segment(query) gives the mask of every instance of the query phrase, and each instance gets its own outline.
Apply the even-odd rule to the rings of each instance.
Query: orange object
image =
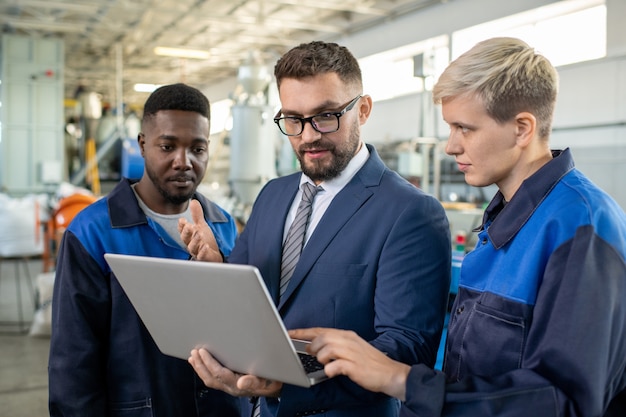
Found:
[[[54,211],[53,217],[56,228],[61,228],[65,229],[78,212],[79,212],[84,208],[97,200],[97,197],[85,194],[77,193],[61,199],[58,208]]]
[[[59,201],[59,205],[55,210],[46,225],[46,244],[44,245],[43,262],[43,272],[49,272],[56,265],[56,253],[61,241],[63,234],[76,214],[89,205],[96,201],[97,197],[91,195],[76,193],[64,198]]]
[[[89,138],[86,143],[85,157],[87,165],[86,182],[91,185],[91,190],[95,195],[100,195],[100,181],[99,177],[98,164],[96,154],[96,146],[94,138]]]

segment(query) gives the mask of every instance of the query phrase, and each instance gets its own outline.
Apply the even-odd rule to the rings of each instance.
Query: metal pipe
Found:
[[[569,126],[553,127],[552,131],[562,131],[581,130],[596,129],[605,128],[618,127],[622,127],[626,126],[626,121],[619,121],[617,122],[596,124]]]

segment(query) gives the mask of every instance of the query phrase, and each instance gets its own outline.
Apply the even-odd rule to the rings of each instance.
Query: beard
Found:
[[[296,153],[296,156],[300,164],[302,172],[315,182],[320,182],[332,179],[338,177],[343,171],[355,155],[359,147],[360,139],[358,121],[351,126],[347,141],[336,144],[332,141],[323,138],[313,143],[306,145],[300,147]],[[308,149],[325,149],[329,151],[332,157],[329,162],[317,160],[311,161],[307,164],[304,159],[304,152]]]
[[[197,183],[190,191],[182,190],[175,194],[170,192],[165,188],[163,184],[169,180],[160,178],[159,176],[150,169],[146,168],[147,174],[154,186],[165,200],[174,205],[180,205],[188,201],[193,195],[197,187]]]

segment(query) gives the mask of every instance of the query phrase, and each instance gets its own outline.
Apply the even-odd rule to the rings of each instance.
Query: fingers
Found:
[[[194,224],[198,225],[204,223],[205,223],[205,221],[202,207],[198,200],[192,199],[190,202],[189,206],[192,218]]]
[[[332,362],[343,361],[352,363],[355,359],[360,357],[360,352],[363,348],[362,343],[366,346],[366,348],[370,347],[369,343],[357,337],[355,333],[349,331],[329,330],[322,333],[312,341],[309,347],[312,353],[316,355],[319,362],[328,366]],[[343,364],[344,368],[339,368],[331,367],[328,372],[333,373],[335,369],[343,371],[340,373],[345,375],[345,367],[348,364]]]
[[[206,225],[204,230],[197,235],[198,239],[191,243],[197,243],[197,246],[192,247],[190,243],[189,247],[195,251],[198,260],[213,262],[223,262],[223,258],[219,250],[217,242],[211,229]]]
[[[187,223],[186,219],[185,219],[181,217],[178,221],[178,231],[181,235],[183,231],[185,227],[185,226]]]
[[[247,393],[247,396],[255,396],[276,397],[280,396],[280,392],[282,388],[282,383],[250,375],[242,375],[237,382],[237,387],[243,392]]]
[[[178,222],[178,231],[181,235],[183,237],[183,241],[187,244],[193,235],[195,231],[194,225],[199,225],[205,223],[205,221],[202,207],[198,200],[192,199],[189,204],[189,207],[192,219],[191,223],[186,220],[185,218],[181,217]]]
[[[265,379],[250,375],[242,375],[234,372],[224,367],[205,349],[193,349],[188,361],[207,387],[220,390],[234,396],[278,396],[282,387],[282,383]]]
[[[307,329],[294,329],[289,331],[290,337],[294,339],[308,340],[312,342],[307,347],[307,352],[318,356],[323,348],[328,356],[332,350],[336,355],[340,355],[342,351],[347,350],[356,344],[362,343],[367,343],[358,336],[355,332],[328,328],[309,328]],[[336,359],[341,356],[337,356],[329,359]]]
[[[360,386],[371,391],[381,392],[404,401],[406,393],[406,380],[411,369],[409,365],[393,360],[352,331],[325,328],[292,329],[288,332],[291,338],[312,341],[307,347],[307,352],[316,356],[319,362],[324,364],[324,372],[330,377],[345,375]]]
[[[190,222],[183,218],[180,218],[178,224],[178,230],[181,238],[191,256],[198,260],[212,262],[223,262],[223,258],[212,230],[205,220],[202,207],[197,200],[191,200],[189,206],[193,221]]]
[[[178,225],[178,231],[184,243],[187,245],[189,244],[193,236],[194,230],[194,225],[187,222],[187,220],[183,218],[179,218]]]
[[[325,329],[321,328],[310,328],[306,329],[293,329],[288,331],[289,336],[293,339],[307,340],[308,341],[312,340],[318,336],[324,333]]]
[[[193,349],[188,361],[207,387],[223,391],[231,395],[238,396],[242,395],[236,387],[237,380],[239,376],[228,369],[223,367],[220,363],[211,356],[209,352],[204,349]]]

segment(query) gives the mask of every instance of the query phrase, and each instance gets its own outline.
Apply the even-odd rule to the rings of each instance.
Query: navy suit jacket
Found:
[[[440,203],[414,186],[385,166],[373,147],[368,145],[370,158],[351,180],[334,198],[306,245],[284,295],[278,305],[281,251],[285,219],[298,189],[300,173],[271,180],[260,192],[254,204],[250,217],[229,258],[229,262],[251,264],[258,267],[288,329],[320,326],[352,330],[394,359],[409,364],[424,363],[430,366],[434,364],[443,325],[449,288],[451,247],[448,221]],[[364,390],[344,377],[337,377],[307,389],[285,384],[280,399],[267,398],[262,401],[263,415],[292,416],[328,409],[326,416],[364,416],[381,417],[397,415],[398,401]]]

